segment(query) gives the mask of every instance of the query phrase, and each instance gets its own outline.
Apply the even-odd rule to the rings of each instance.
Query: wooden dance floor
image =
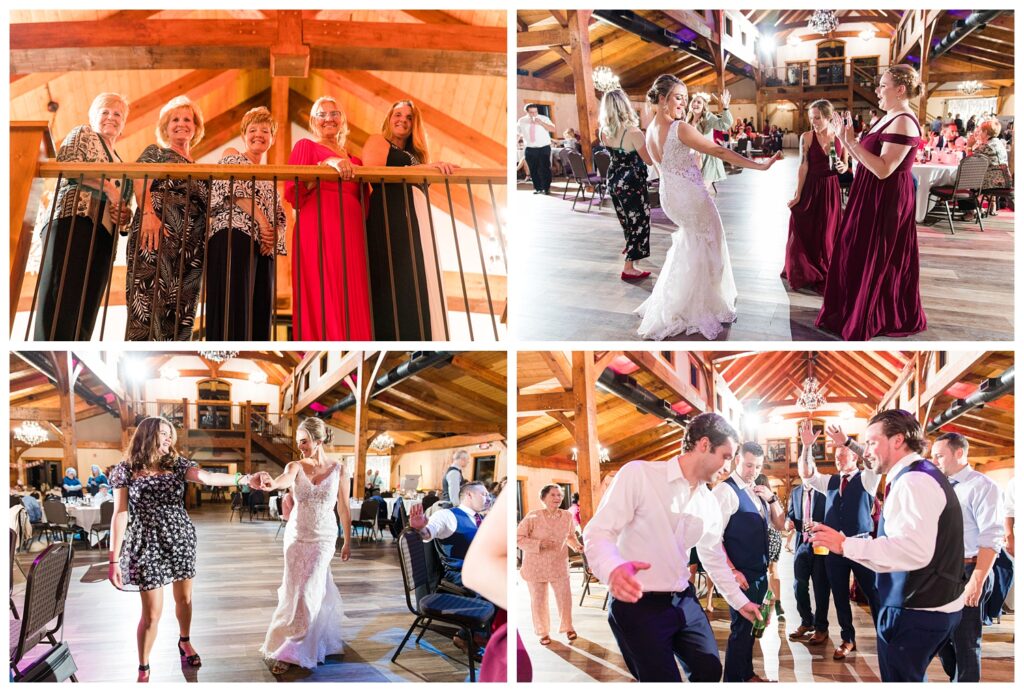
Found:
[[[607,611],[601,609],[606,591],[603,585],[595,583],[581,608],[582,576],[578,570],[570,575],[574,599],[573,622],[579,636],[573,643],[567,642],[564,634],[557,633],[558,620],[551,595],[552,644],[546,647],[540,645],[533,632],[528,590],[522,579],[516,578],[516,611],[521,635],[530,656],[535,682],[626,682],[632,680],[607,622]],[[792,589],[792,553],[784,550],[779,564],[785,622],[780,624],[774,615],[759,645],[754,646],[754,673],[769,679],[784,682],[879,682],[874,630],[867,607],[854,606],[853,612],[858,638],[858,649],[844,661],[833,661],[832,653],[839,640],[839,628],[834,609],[830,608],[830,641],[814,647],[788,641],[787,634],[800,624]],[[984,628],[982,651],[982,682],[1012,682],[1014,678],[1013,646],[1014,615],[1005,615],[1000,623]],[[712,623],[722,662],[729,631],[729,613],[723,601],[717,597]],[[937,658],[928,671],[930,681],[948,681]]]
[[[165,590],[164,612],[150,661],[152,682],[275,682],[275,678],[258,652],[275,606],[283,568],[283,533],[275,540],[278,521],[229,522],[227,504],[208,504],[191,514],[198,531],[199,550],[191,640],[202,657],[203,667],[194,670],[181,664],[175,647],[178,633],[170,587]],[[410,642],[395,665],[389,661],[413,619],[406,606],[397,550],[389,535],[386,540],[355,543],[350,561],[343,564],[338,557],[332,563],[332,571],[344,603],[345,652],[312,671],[294,668],[278,679],[283,682],[378,682],[401,681],[459,682],[468,680],[468,668],[444,656],[465,656],[440,634],[428,633],[418,647]],[[107,582],[106,550],[86,550],[76,545],[75,565],[67,603],[64,633],[83,682],[134,682],[137,668],[135,636],[141,603],[137,593],[119,593]],[[25,578],[15,569],[15,600],[21,613]],[[18,563],[27,571],[34,555],[18,554]]]
[[[623,235],[609,198],[602,207],[585,214],[586,202],[572,211],[572,194],[563,201],[564,178],[553,183],[550,196],[534,195],[529,184],[520,184],[516,193],[516,268],[512,322],[519,338],[527,340],[634,340],[639,321],[632,311],[649,296],[670,244],[673,226],[659,208],[653,211],[650,257],[638,265],[653,272],[651,278],[635,285],[620,281]],[[717,204],[724,224],[739,297],[737,303],[738,319],[718,340],[831,340],[836,338],[813,327],[822,298],[813,294],[789,292],[779,276],[783,266],[789,219],[788,201],[793,195],[799,161],[795,150],[787,150],[786,157],[766,173],[746,170],[718,184]],[[986,220],[983,234],[974,223],[954,222],[956,236],[950,236],[944,214],[933,210],[919,229],[922,298],[928,319],[928,329],[912,338],[920,340],[1013,340],[1014,212],[1004,211]],[[699,334],[676,339],[703,340]]]

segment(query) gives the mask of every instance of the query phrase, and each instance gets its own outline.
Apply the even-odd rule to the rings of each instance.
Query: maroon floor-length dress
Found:
[[[320,184],[319,196],[320,212],[318,216],[318,188],[307,189],[303,181],[287,181],[285,185],[286,198],[297,209],[298,223],[295,228],[292,247],[293,332],[295,340],[372,340],[364,221],[366,216],[360,202],[368,199],[368,190],[360,195],[359,184],[354,182],[326,182],[334,171],[325,168],[325,178]],[[301,139],[295,145],[287,161],[291,165],[315,165],[338,154],[329,148],[308,139]],[[362,164],[358,158],[351,157],[353,164]]]
[[[807,154],[807,171],[799,202],[791,209],[791,214],[784,269],[781,275],[793,289],[810,288],[819,293],[824,290],[824,283],[833,249],[842,219],[842,197],[837,172],[831,168],[829,157],[812,131]],[[835,145],[838,156],[842,156],[842,147],[837,139]]]
[[[868,340],[876,336],[904,337],[923,331],[927,324],[920,297],[919,274],[919,254],[915,213],[915,185],[911,170],[920,136],[920,125],[911,114],[902,113],[886,123],[878,132],[872,131],[862,137],[861,146],[874,155],[879,155],[885,142],[910,146],[904,159],[889,177],[881,180],[863,166],[857,169],[827,274],[823,304],[816,322],[817,326],[839,335],[846,340]],[[911,117],[918,130],[918,137],[885,132],[898,117]]]

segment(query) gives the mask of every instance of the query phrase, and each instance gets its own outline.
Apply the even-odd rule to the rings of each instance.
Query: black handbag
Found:
[[[77,667],[73,659],[67,642],[62,641],[44,654],[26,669],[15,675],[14,682],[62,682],[72,677],[77,671]]]

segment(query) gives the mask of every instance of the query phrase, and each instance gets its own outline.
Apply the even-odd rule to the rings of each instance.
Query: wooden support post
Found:
[[[597,121],[597,104],[592,75],[593,69],[590,52],[589,23],[592,10],[570,10],[569,15],[569,30],[571,63],[579,124],[582,153],[585,162],[592,161],[592,142],[595,136],[595,128]]]
[[[12,122],[10,128],[10,180],[9,201],[10,223],[10,269],[11,273],[9,326],[13,326],[23,285],[25,270],[31,246],[32,233],[35,220],[35,210],[29,207],[33,199],[38,199],[42,192],[42,182],[36,179],[37,165],[42,158],[55,156],[54,147],[46,121],[33,122]]]
[[[581,526],[585,526],[595,512],[601,481],[601,475],[597,433],[596,388],[596,369],[593,351],[572,351],[572,373],[574,404],[574,440],[577,451],[577,474],[579,485],[581,520]]]
[[[272,116],[278,127],[274,143],[269,153],[268,160],[270,165],[286,165],[292,148],[289,100],[290,78],[286,76],[278,77],[271,77],[271,108]]]
[[[252,429],[251,422],[252,408],[251,401],[247,401],[243,404],[242,411],[242,422],[245,437],[244,458],[244,473],[249,474],[252,472]]]
[[[363,497],[366,469],[366,460],[369,442],[369,418],[368,405],[373,381],[370,364],[365,360],[365,353],[359,353],[359,362],[356,369],[356,402],[354,440],[355,468],[354,472],[353,495],[359,499]]]
[[[920,45],[920,77],[921,82],[926,88],[929,81],[931,43],[937,21],[936,19],[929,25],[924,27],[923,30]],[[927,127],[927,107],[928,99],[926,93],[920,97],[918,105],[918,119],[923,127]],[[927,17],[926,12],[921,12],[921,20],[925,21]]]
[[[74,387],[77,374],[72,367],[72,353],[68,351],[51,352],[51,357],[55,367],[56,383],[60,401],[61,421],[61,429],[64,433],[62,440],[63,463],[66,467],[71,465],[78,470],[77,442],[77,435],[75,431],[75,398]]]

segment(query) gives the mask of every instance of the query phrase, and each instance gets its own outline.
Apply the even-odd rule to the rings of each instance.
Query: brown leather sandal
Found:
[[[545,636],[540,638],[540,644],[546,646],[550,645],[551,644],[551,640],[550,636]]]

